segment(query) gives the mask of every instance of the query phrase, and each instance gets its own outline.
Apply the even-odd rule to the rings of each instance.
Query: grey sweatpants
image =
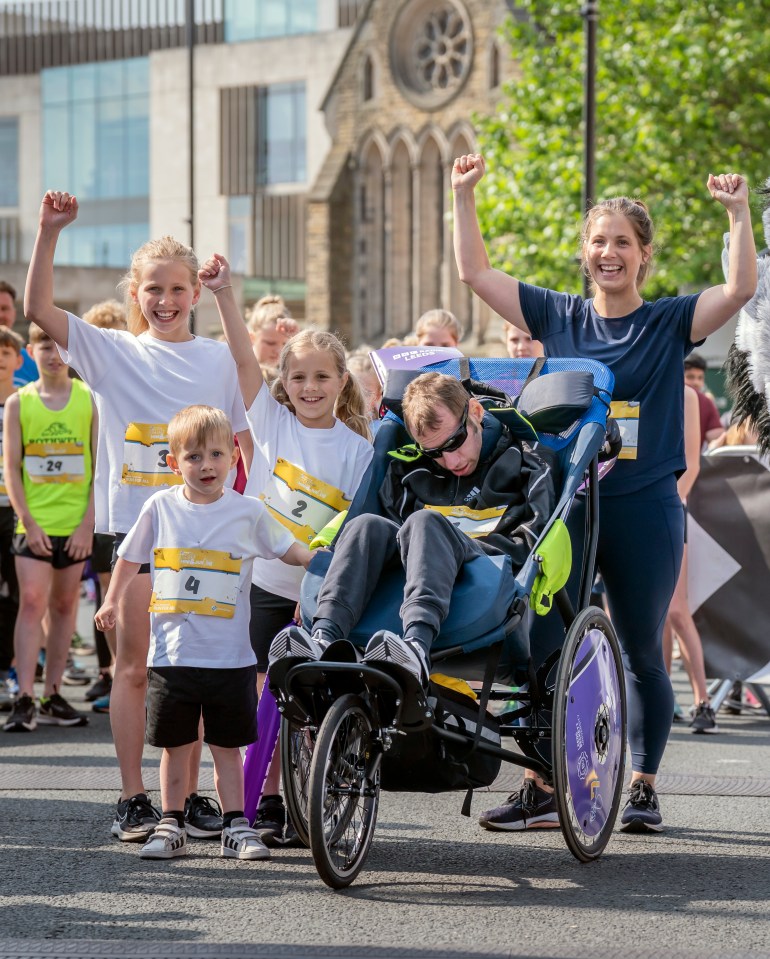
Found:
[[[448,612],[454,583],[463,564],[483,554],[481,546],[450,523],[443,515],[431,510],[419,510],[408,517],[402,526],[389,519],[370,514],[362,514],[346,524],[336,544],[334,555],[320,592],[314,620],[327,619],[335,623],[346,638],[358,621],[375,591],[383,571],[402,565],[406,573],[403,603],[400,612],[405,634],[411,624],[427,624],[436,636]]]

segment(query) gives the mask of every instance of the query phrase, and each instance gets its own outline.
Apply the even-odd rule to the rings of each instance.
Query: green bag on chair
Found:
[[[530,599],[530,607],[539,615],[546,615],[552,607],[552,596],[566,584],[570,574],[572,557],[570,536],[565,523],[560,519],[556,519],[553,525],[537,548],[537,554],[540,559],[540,572],[534,582]]]

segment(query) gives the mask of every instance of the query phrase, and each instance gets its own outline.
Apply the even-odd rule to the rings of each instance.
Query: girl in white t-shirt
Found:
[[[26,284],[24,312],[57,342],[65,362],[75,367],[94,394],[100,422],[95,478],[96,531],[116,534],[116,548],[134,524],[145,501],[157,490],[180,482],[166,463],[168,422],[181,408],[202,402],[227,413],[248,462],[252,447],[232,358],[225,344],[194,336],[189,329],[190,312],[199,299],[198,263],[192,250],[169,237],[147,243],[135,253],[124,284],[128,305],[128,331],[99,329],[56,307],[53,300],[53,263],[59,232],[76,219],[78,207],[75,197],[63,192],[47,191],[41,205],[39,227]],[[110,704],[111,725],[122,778],[122,791],[111,833],[122,840],[144,842],[159,818],[146,796],[141,767],[144,738],[146,669],[150,630],[148,609],[151,595],[149,568],[141,568],[118,609],[116,665]],[[199,837],[217,837],[222,829],[213,807],[195,793],[197,762],[193,764],[189,783],[188,832]]]
[[[278,378],[271,393],[265,383],[232,291],[229,266],[223,256],[215,255],[200,269],[199,278],[215,295],[226,337],[238,370],[238,377],[254,442],[254,456],[245,494],[261,497],[274,517],[294,534],[296,540],[307,545],[324,526],[350,504],[373,455],[365,399],[356,379],[347,371],[344,348],[332,333],[307,330],[292,337],[281,350]],[[269,645],[275,635],[293,619],[304,571],[273,560],[256,559],[253,571],[250,633],[262,684],[267,670]],[[255,825],[267,843],[281,838],[286,814],[278,794],[279,769],[269,771]]]

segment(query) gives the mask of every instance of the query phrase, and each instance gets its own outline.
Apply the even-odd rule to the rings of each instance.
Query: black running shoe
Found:
[[[648,782],[640,779],[632,783],[629,790],[629,796],[622,815],[620,831],[635,833],[651,831],[656,832],[663,831],[662,817],[656,792]]]
[[[187,836],[203,839],[214,838],[219,838],[222,832],[223,824],[221,808],[217,802],[209,798],[194,793],[185,801],[184,814]]]
[[[84,696],[85,700],[91,702],[110,694],[112,685],[112,678],[108,672],[100,672],[98,679],[94,682],[86,692]]]
[[[716,733],[720,732],[716,720],[714,710],[708,702],[701,701],[697,706],[692,720],[689,725],[692,732],[697,734]]]
[[[146,794],[142,793],[118,802],[114,821],[111,830],[112,835],[123,841],[134,842],[144,842],[152,833],[161,818],[161,813],[150,802]]]
[[[88,718],[74,709],[56,690],[50,697],[39,697],[38,723],[42,725],[52,725],[69,727],[76,726],[83,726],[88,724]]]
[[[269,795],[261,798],[254,821],[253,827],[267,847],[275,847],[282,845],[284,827],[286,823],[286,810],[281,795]]]
[[[559,818],[554,794],[538,787],[534,779],[528,777],[523,780],[520,791],[513,793],[503,805],[483,812],[479,818],[480,825],[488,830],[513,831],[532,829],[554,828],[559,826]]]
[[[35,704],[31,696],[27,694],[22,694],[15,702],[10,716],[3,726],[4,731],[9,732],[16,732],[33,731],[37,725]]]

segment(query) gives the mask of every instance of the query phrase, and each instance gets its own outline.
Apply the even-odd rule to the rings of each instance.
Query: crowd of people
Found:
[[[73,727],[88,722],[61,694],[86,560],[97,585],[99,677],[86,694],[96,712],[109,712],[122,784],[111,831],[118,840],[140,843],[143,858],[168,859],[187,853],[187,838],[220,839],[222,856],[253,860],[269,858],[269,847],[294,841],[281,792],[278,762],[269,771],[255,820],[245,818],[241,748],[255,741],[255,707],[270,665],[284,658],[319,658],[328,644],[345,638],[372,594],[381,570],[398,562],[406,569],[402,634],[376,634],[364,656],[426,685],[430,671],[430,648],[446,615],[455,576],[479,552],[506,553],[520,566],[555,503],[548,463],[512,436],[450,377],[427,373],[411,384],[404,399],[404,419],[415,444],[416,464],[391,464],[385,518],[360,516],[342,531],[310,632],[298,625],[299,588],[319,531],[348,507],[369,466],[383,392],[365,346],[348,353],[334,333],[301,328],[279,296],[262,297],[243,321],[227,260],[218,253],[200,264],[191,249],[166,236],[139,248],[120,287],[125,301],[98,304],[81,318],[55,306],[53,263],[59,234],[78,217],[77,199],[66,192],[45,193],[24,298],[29,344],[12,331],[16,291],[0,283],[0,401],[4,406],[4,472],[0,486],[0,705],[10,709],[5,732],[32,732],[39,723]],[[460,277],[504,319],[502,338],[509,357],[588,356],[608,364],[615,374],[616,400],[633,409],[635,441],[602,484],[598,564],[627,669],[633,776],[622,829],[659,832],[663,820],[654,786],[675,705],[663,655],[666,612],[692,679],[698,720],[713,719],[682,592],[683,503],[693,478],[694,449],[714,437],[694,391],[684,400],[685,371],[698,367],[691,347],[724,324],[753,294],[756,275],[747,186],[737,174],[708,176],[708,191],[728,212],[731,239],[729,280],[699,294],[644,302],[639,291],[652,266],[653,228],[644,203],[622,197],[593,206],[584,223],[581,258],[594,290],[589,300],[538,288],[491,268],[475,215],[473,193],[484,172],[484,158],[471,154],[454,162],[455,251]],[[551,787],[529,769],[518,792],[479,818],[485,829],[518,830],[559,824]],[[435,308],[420,317],[406,343],[457,348],[465,333],[453,313]],[[188,321],[205,288],[214,299],[223,329],[219,339],[192,335]],[[162,748],[159,810],[150,799],[141,772],[144,742]],[[532,634],[534,654],[543,660],[564,637],[556,616],[538,622]],[[465,536],[440,511],[458,503],[485,511],[485,526]],[[197,793],[203,742],[214,758],[219,802]],[[580,502],[569,518],[576,553],[584,532]],[[43,693],[36,698],[34,686],[41,648],[45,656]],[[647,569],[646,603],[637,602],[639,566]]]

